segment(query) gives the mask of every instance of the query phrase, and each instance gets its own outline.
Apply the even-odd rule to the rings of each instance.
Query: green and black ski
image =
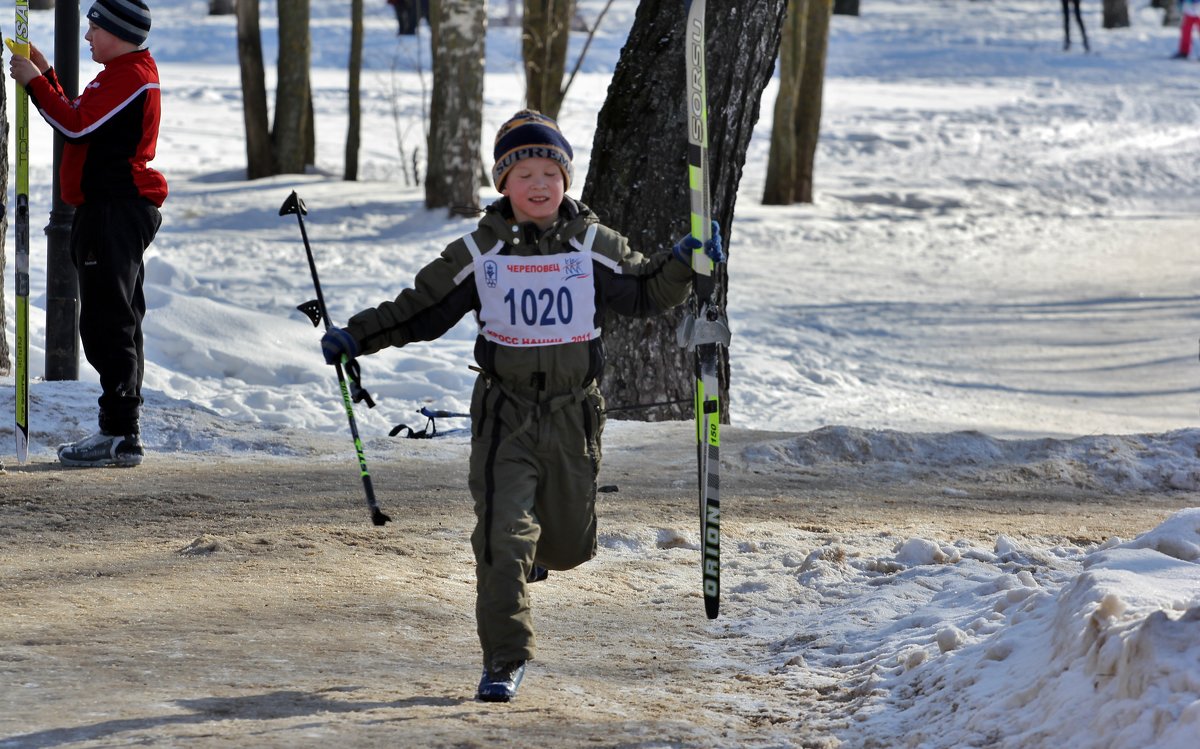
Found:
[[[730,333],[719,299],[718,270],[702,246],[693,251],[694,289],[689,311],[678,332],[679,345],[693,350],[695,363],[695,411],[697,444],[702,581],[706,615],[711,619],[718,617],[720,596],[720,426],[720,413],[718,369],[720,347],[729,345]],[[705,68],[705,0],[685,0],[687,19],[685,40],[690,210],[691,235],[707,244],[712,235],[711,205],[708,180],[708,137]]]
[[[16,163],[15,276],[16,303],[15,310],[15,430],[16,444],[16,460],[23,464],[28,457],[29,423],[29,297],[30,287],[29,264],[29,202],[28,191],[29,137],[28,96],[24,86],[16,85]],[[28,0],[15,0],[15,42],[10,44],[11,54],[29,57]]]

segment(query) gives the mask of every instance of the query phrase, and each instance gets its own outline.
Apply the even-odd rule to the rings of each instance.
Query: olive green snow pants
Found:
[[[486,666],[534,658],[535,640],[526,580],[535,563],[550,570],[570,570],[595,556],[597,544],[595,508],[596,480],[601,458],[601,435],[604,423],[603,401],[596,384],[554,396],[514,391],[483,375],[476,382],[472,400],[472,443],[469,480],[477,521],[471,540],[476,560],[477,589],[476,612],[478,633]]]

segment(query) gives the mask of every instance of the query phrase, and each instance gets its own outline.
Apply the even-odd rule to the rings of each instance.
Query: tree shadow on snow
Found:
[[[465,698],[433,697],[416,697],[391,701],[351,701],[329,697],[330,692],[356,692],[360,687],[338,687],[314,693],[291,690],[278,691],[257,695],[177,700],[173,702],[191,713],[110,720],[88,725],[48,729],[26,734],[0,737],[0,748],[45,749],[78,742],[101,739],[129,732],[143,732],[174,725],[198,725],[206,723],[233,720],[266,721],[318,715],[325,713],[351,713],[385,709],[400,709],[418,707],[451,707],[471,702]]]

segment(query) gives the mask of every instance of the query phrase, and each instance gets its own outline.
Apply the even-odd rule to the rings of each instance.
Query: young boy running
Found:
[[[139,422],[144,364],[142,324],[145,313],[143,256],[161,224],[160,208],[168,193],[164,176],[146,165],[155,156],[160,114],[159,78],[155,62],[144,46],[151,26],[150,12],[142,0],[97,0],[87,12],[88,28],[84,38],[91,44],[92,59],[105,67],[76,100],[70,100],[43,54],[31,44],[29,58],[11,56],[10,76],[25,88],[42,117],[65,139],[59,176],[63,201],[75,207],[69,246],[78,275],[80,299],[80,336],[86,358],[99,374],[102,393],[99,399],[99,432],[58,449],[60,463],[71,466],[137,466],[143,459]]]
[[[701,242],[689,236],[673,252],[647,257],[630,249],[624,237],[603,225],[588,207],[564,195],[573,177],[573,151],[554,120],[532,110],[520,111],[500,128],[495,141],[492,177],[503,198],[488,207],[476,230],[454,242],[416,275],[415,284],[393,300],[354,315],[345,328],[330,328],[321,342],[328,363],[442,336],[469,312],[480,325],[474,353],[480,371],[471,400],[472,434],[469,480],[477,521],[472,537],[477,579],[476,619],[484,661],[477,699],[506,702],[514,698],[528,661],[535,656],[535,638],[526,586],[552,570],[570,570],[595,556],[597,545],[595,500],[605,414],[597,380],[605,368],[601,326],[607,310],[644,318],[683,303],[691,288],[690,254]],[[715,260],[725,260],[718,232],[704,251]]]

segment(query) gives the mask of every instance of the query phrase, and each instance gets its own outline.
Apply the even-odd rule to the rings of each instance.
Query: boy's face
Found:
[[[89,27],[84,37],[91,45],[92,60],[100,64],[105,64],[119,56],[137,49],[137,45],[122,39],[89,21]]]
[[[501,192],[509,198],[517,221],[532,221],[543,229],[551,225],[556,218],[565,192],[563,174],[556,162],[547,158],[528,158],[520,161],[512,168],[505,180],[504,187]]]

